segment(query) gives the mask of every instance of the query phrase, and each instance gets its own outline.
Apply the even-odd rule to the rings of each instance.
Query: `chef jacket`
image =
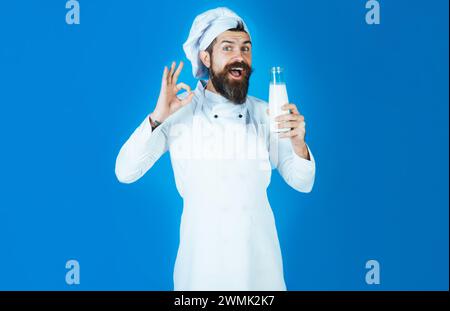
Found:
[[[131,183],[142,177],[165,152],[169,151],[177,189],[183,200],[183,209],[180,226],[180,240],[173,274],[174,290],[268,290],[283,291],[287,288],[284,280],[282,257],[274,217],[266,192],[271,178],[271,171],[276,168],[288,185],[300,192],[311,192],[315,177],[315,160],[308,145],[310,160],[302,158],[294,152],[289,138],[281,139],[270,131],[269,118],[266,113],[267,103],[250,95],[243,104],[234,104],[222,96],[206,89],[206,81],[199,80],[192,101],[175,112],[153,131],[147,116],[123,145],[116,160],[116,176],[122,183]],[[164,181],[165,176],[153,176],[159,182]],[[183,99],[187,93],[178,96]]]

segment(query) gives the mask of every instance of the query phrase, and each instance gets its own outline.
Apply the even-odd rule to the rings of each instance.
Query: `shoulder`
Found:
[[[247,98],[248,104],[249,104],[258,109],[268,108],[268,103],[265,101],[261,99],[254,96],[248,95]]]
[[[247,104],[250,111],[254,116],[260,118],[265,119],[267,115],[266,112],[267,107],[268,109],[268,103],[265,101],[257,97],[248,95],[247,98]]]

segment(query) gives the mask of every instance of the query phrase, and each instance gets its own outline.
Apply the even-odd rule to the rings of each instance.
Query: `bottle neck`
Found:
[[[271,76],[271,84],[285,84],[284,76],[283,71],[279,70],[272,69]]]

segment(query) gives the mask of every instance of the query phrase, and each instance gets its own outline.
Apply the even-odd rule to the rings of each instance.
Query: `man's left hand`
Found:
[[[290,104],[285,104],[280,108],[283,110],[290,110],[290,114],[284,114],[276,117],[274,121],[278,122],[277,127],[280,129],[284,128],[288,128],[291,130],[284,132],[278,133],[279,138],[290,138],[292,145],[294,150],[297,155],[308,160],[310,160],[308,149],[305,142],[306,126],[305,120],[304,116],[300,114],[295,104],[289,103]]]

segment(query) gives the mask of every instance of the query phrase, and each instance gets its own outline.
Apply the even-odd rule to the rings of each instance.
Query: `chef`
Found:
[[[203,13],[196,17],[183,48],[192,66],[193,74],[199,81],[194,91],[184,83],[177,81],[183,66],[182,62],[164,68],[159,97],[154,109],[144,119],[121,148],[116,161],[115,173],[121,183],[132,183],[142,177],[165,152],[169,151],[177,189],[183,199],[183,210],[180,227],[180,242],[173,274],[174,290],[266,290],[285,291],[282,257],[274,217],[266,192],[273,169],[277,169],[288,185],[300,192],[311,192],[315,176],[315,162],[311,151],[305,141],[305,120],[294,103],[286,103],[282,108],[290,112],[277,118],[278,128],[289,130],[281,133],[270,132],[268,104],[263,100],[247,95],[252,68],[252,41],[246,24],[237,14],[223,6]]]

